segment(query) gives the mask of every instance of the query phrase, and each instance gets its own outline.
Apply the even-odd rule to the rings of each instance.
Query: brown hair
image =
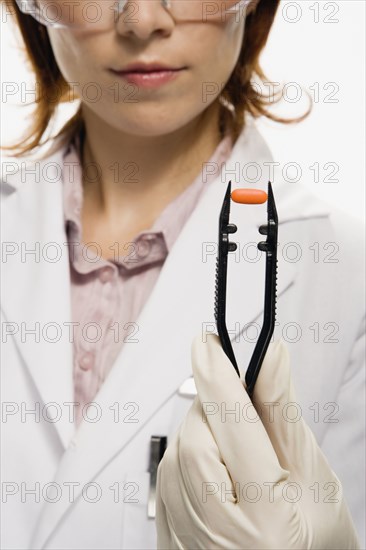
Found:
[[[260,66],[259,57],[267,41],[279,4],[279,0],[253,0],[247,9],[243,42],[237,63],[228,81],[221,94],[220,111],[220,126],[222,130],[232,135],[234,140],[239,136],[245,123],[245,114],[249,113],[255,118],[264,116],[274,121],[284,123],[300,122],[311,112],[312,104],[310,98],[310,106],[306,113],[294,119],[281,118],[269,112],[267,108],[270,103],[276,103],[281,99],[282,89],[271,98],[258,91],[258,85],[253,84],[253,78],[258,77],[262,83],[269,82]],[[66,143],[71,137],[84,128],[80,104],[77,111],[60,130],[56,136],[47,137],[45,141],[42,140],[54,116],[59,104],[70,101],[70,88],[60,71],[55,58],[46,28],[31,16],[21,12],[14,0],[1,0],[15,16],[23,39],[28,60],[39,84],[35,104],[35,111],[32,117],[32,123],[28,129],[26,136],[14,145],[1,147],[5,150],[12,151],[15,157],[21,157],[52,140],[60,146]],[[234,116],[228,108],[228,104],[234,108]]]

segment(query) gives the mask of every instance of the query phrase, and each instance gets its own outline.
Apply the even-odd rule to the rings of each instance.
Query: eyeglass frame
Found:
[[[36,4],[36,0],[15,0],[16,3],[20,11],[26,15],[30,15],[39,23],[50,28],[79,29],[85,29],[92,28],[93,23],[80,27],[58,23],[53,23],[47,20],[41,15],[39,15],[39,8]],[[203,22],[213,20],[217,21],[213,17],[205,19],[198,18],[196,19],[177,19],[171,11],[171,5],[174,0],[161,0],[161,4],[168,12],[174,20],[176,22],[186,21],[193,22]],[[240,13],[241,9],[246,9],[247,7],[253,0],[237,0],[232,7],[227,10],[220,12],[220,16],[228,14],[233,14]],[[114,0],[114,6],[113,11],[117,16],[114,15],[114,24],[116,24],[128,3],[134,3],[135,0]],[[205,3],[211,4],[214,0],[202,0],[202,6]],[[93,0],[88,0],[88,3],[94,3]],[[181,2],[185,0],[177,0]],[[187,0],[188,2],[192,0]]]

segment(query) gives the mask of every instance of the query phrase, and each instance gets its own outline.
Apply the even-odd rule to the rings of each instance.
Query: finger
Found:
[[[194,496],[194,508],[201,519],[211,533],[215,533],[219,536],[224,535],[227,529],[226,524],[235,513],[235,504],[237,499],[234,485],[219,450],[208,423],[203,421],[204,416],[201,404],[197,396],[185,419],[180,432],[179,445],[179,457],[182,475],[189,494]]]
[[[198,335],[192,343],[192,367],[199,398],[218,448],[228,470],[234,482],[263,484],[268,482],[279,483],[287,479],[289,472],[282,468],[265,428],[256,412],[250,399],[235,371],[230,361],[222,349],[218,336],[209,333],[204,343]]]
[[[184,420],[177,436],[169,446],[159,466],[157,487],[160,492],[165,503],[166,520],[184,548],[193,548],[194,538],[199,532],[200,548],[225,548],[225,538],[228,522],[240,521],[239,512],[234,505],[236,498],[232,482],[207,423],[202,423],[202,406],[196,397]],[[162,520],[161,527],[167,527]],[[162,508],[159,504],[159,515]]]
[[[185,547],[183,542],[186,536],[192,529],[192,524],[193,520],[192,509],[181,473],[178,453],[179,443],[179,432],[177,432],[170,443],[159,464],[157,472],[156,495],[156,517],[157,539],[157,548],[166,550],[171,549],[181,549]]]
[[[189,502],[191,523],[199,532],[198,539],[202,548],[237,548],[253,548],[258,541],[258,536],[278,540],[276,530],[280,533],[288,528],[289,518],[296,518],[296,511],[291,503],[284,501],[281,493],[282,487],[255,487],[253,492],[253,486],[248,490],[244,483],[233,482],[230,476],[207,422],[202,422],[203,409],[197,397],[187,415],[180,431],[178,452],[180,469],[187,492],[187,498],[183,498],[183,502]],[[184,540],[184,548],[194,548],[194,539],[187,539],[188,531]],[[270,516],[275,525],[269,526],[268,520]],[[180,506],[178,514],[182,515]]]
[[[159,477],[159,471],[158,473],[157,479],[156,496],[156,515],[157,545],[157,550],[167,550],[175,548],[179,548],[179,546],[173,545],[173,537],[174,529],[171,522],[168,518],[167,510],[161,496],[161,480]]]

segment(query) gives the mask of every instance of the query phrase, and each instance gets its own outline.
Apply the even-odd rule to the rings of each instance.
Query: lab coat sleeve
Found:
[[[339,392],[337,402],[339,408],[337,417],[338,422],[329,423],[322,445],[322,449],[335,472],[341,480],[345,497],[351,512],[358,534],[362,548],[366,549],[365,530],[365,328],[365,316],[361,321]]]

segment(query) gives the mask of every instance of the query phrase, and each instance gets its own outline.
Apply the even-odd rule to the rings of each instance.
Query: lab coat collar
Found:
[[[185,225],[166,260],[153,290],[138,319],[137,343],[126,343],[95,399],[102,414],[98,423],[83,422],[75,435],[74,427],[65,414],[54,426],[66,451],[61,459],[54,481],[62,485],[66,481],[77,481],[75,500],[84,485],[94,477],[116,454],[121,452],[142,427],[191,375],[191,342],[196,334],[214,329],[214,280],[219,214],[229,178],[233,187],[257,187],[267,190],[267,178],[263,177],[257,185],[240,179],[240,172],[251,163],[256,163],[265,172],[267,163],[274,162],[269,150],[254,123],[250,123],[235,144],[224,171],[208,188]],[[4,237],[9,246],[33,249],[38,246],[42,252],[38,263],[28,256],[25,264],[19,253],[9,254],[3,266],[3,304],[6,320],[18,326],[32,327],[39,322],[42,338],[37,342],[31,337],[22,341],[22,331],[15,330],[14,337],[43,403],[60,403],[73,402],[73,371],[72,348],[64,322],[71,322],[69,267],[62,209],[62,184],[56,173],[62,165],[62,150],[40,163],[39,173],[48,177],[31,176],[22,182],[19,173],[13,185],[9,179],[5,182],[9,196],[4,200]],[[228,281],[228,319],[243,321],[239,329],[258,318],[263,310],[264,262],[230,261]],[[329,214],[326,204],[311,198],[304,189],[276,180],[276,175],[273,184],[280,223]],[[230,239],[240,243],[239,248],[263,239],[258,232],[258,226],[266,222],[266,205],[245,206],[232,203],[230,220],[238,225],[238,232]],[[71,504],[62,499],[51,504],[46,503],[31,548],[42,548]],[[139,412],[137,424],[111,421],[111,406],[116,403],[137,403]],[[295,282],[297,270],[296,264],[279,261],[278,297]],[[49,341],[55,335],[50,324],[61,327],[62,337],[53,343]],[[240,300],[240,291],[249,279],[251,290]],[[57,261],[47,260],[58,252]],[[42,327],[50,325],[42,337]]]

